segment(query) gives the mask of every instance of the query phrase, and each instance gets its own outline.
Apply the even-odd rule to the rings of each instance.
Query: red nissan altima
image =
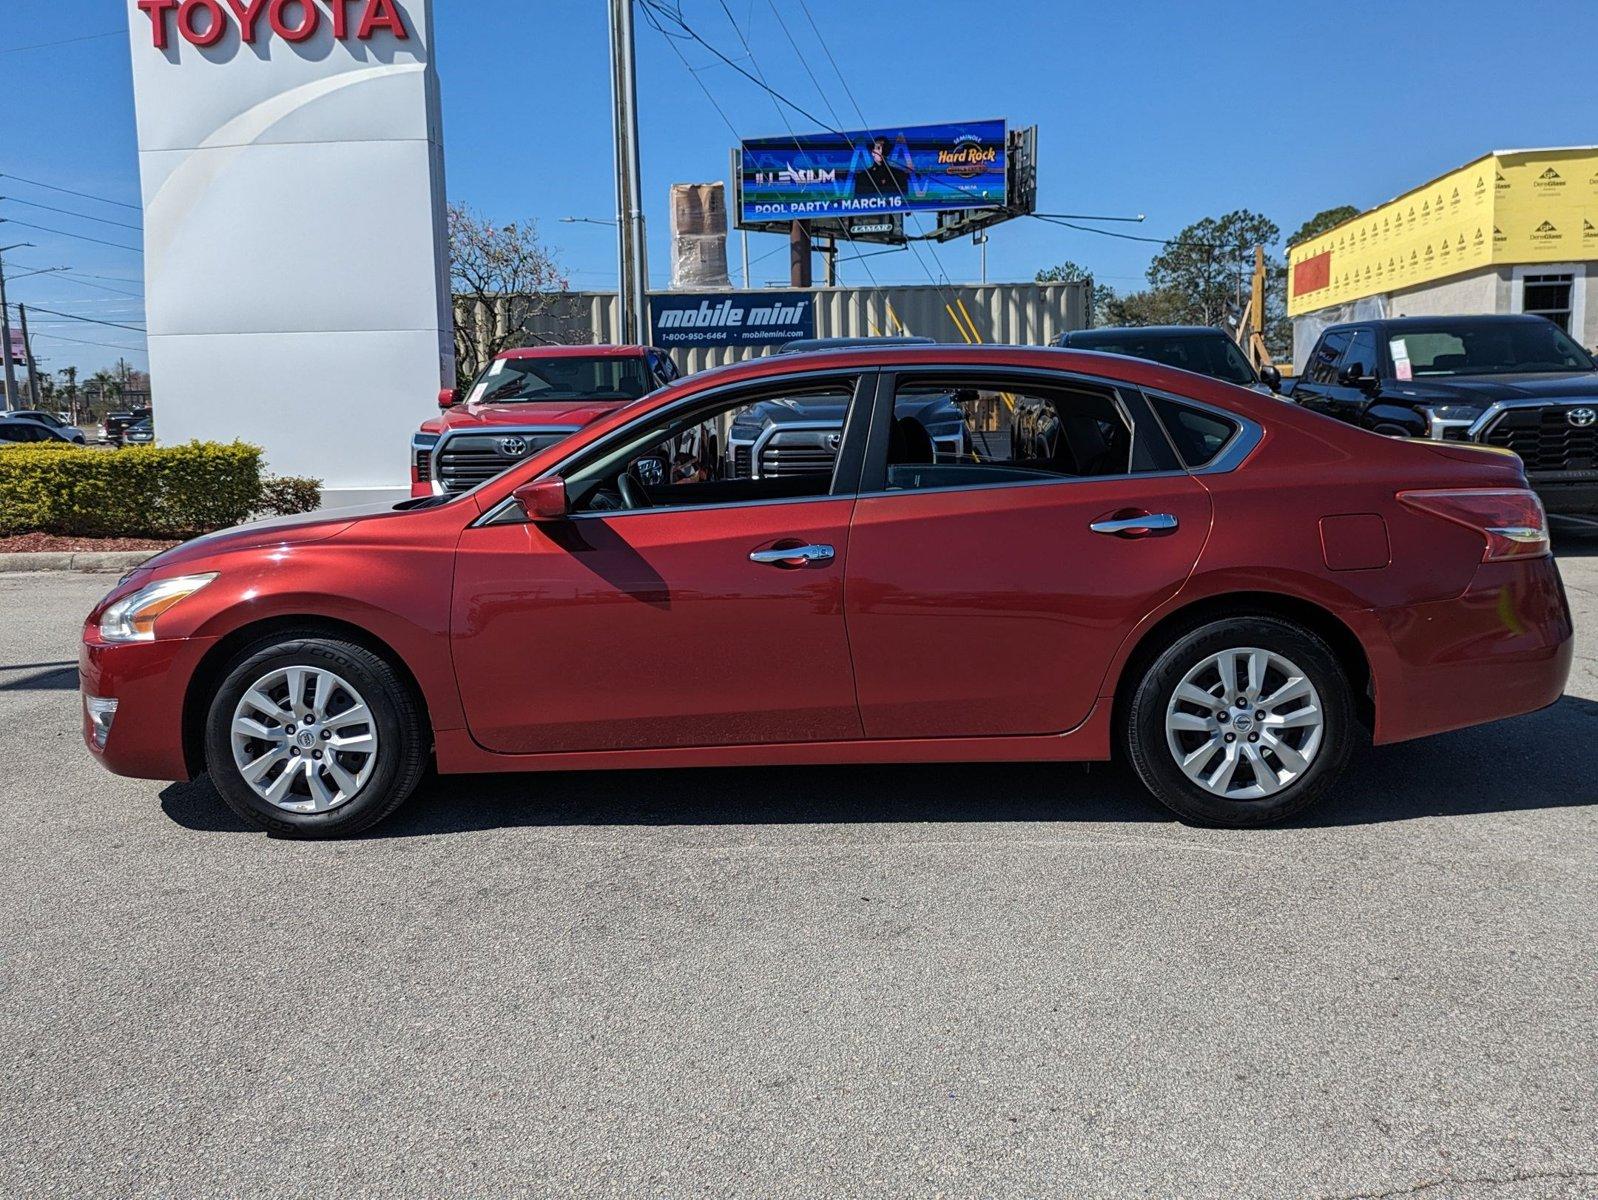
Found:
[[[331,838],[371,826],[404,802],[431,760],[442,773],[818,763],[1127,759],[1156,799],[1190,820],[1243,827],[1285,818],[1327,794],[1359,741],[1396,742],[1535,710],[1559,697],[1572,659],[1572,624],[1540,507],[1513,455],[1471,445],[1387,439],[1225,383],[1127,358],[1047,348],[921,346],[769,357],[685,378],[609,415],[465,494],[241,527],[171,549],[129,575],[88,616],[81,659],[86,744],[113,772],[182,780],[206,771],[241,817],[279,835]]]

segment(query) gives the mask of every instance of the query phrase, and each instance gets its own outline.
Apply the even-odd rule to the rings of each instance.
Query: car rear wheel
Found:
[[[1244,828],[1282,820],[1313,804],[1328,792],[1348,761],[1355,725],[1349,679],[1329,646],[1309,629],[1275,617],[1253,616],[1221,619],[1195,628],[1174,640],[1147,665],[1132,697],[1123,732],[1128,756],[1140,778],[1160,802],[1190,821]]]
[[[258,645],[243,652],[231,667],[208,708],[205,761],[210,775],[227,804],[246,822],[280,836],[304,838],[342,837],[367,828],[391,814],[413,791],[426,766],[427,727],[416,700],[388,662],[360,645],[321,638],[299,638]]]

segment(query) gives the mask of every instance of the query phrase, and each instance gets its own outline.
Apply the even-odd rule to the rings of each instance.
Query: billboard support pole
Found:
[[[793,220],[790,224],[790,286],[797,288],[809,288],[813,286],[812,260],[812,245],[810,233],[803,221]]]
[[[619,296],[618,339],[640,345],[648,341],[648,311],[646,254],[641,199],[633,13],[631,0],[610,0],[610,22],[618,236]]]

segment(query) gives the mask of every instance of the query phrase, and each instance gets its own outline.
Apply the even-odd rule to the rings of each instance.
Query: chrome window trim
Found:
[[[1235,434],[1204,467],[1090,476],[1060,476],[1048,479],[953,485],[947,487],[858,491],[845,495],[777,498],[568,514],[567,520],[603,519],[666,512],[720,511],[740,507],[812,503],[823,500],[857,500],[954,492],[1078,485],[1137,479],[1165,479],[1228,473],[1241,465],[1265,437],[1262,425],[1234,411],[1161,389],[1050,368],[956,364],[945,371],[995,371],[1012,375],[1033,375],[1044,381],[1086,383],[1109,390],[1136,438],[1138,430],[1121,393],[1129,389],[1208,412],[1238,426]],[[726,384],[697,393],[665,407],[640,415],[607,435],[607,439],[622,436],[647,421],[689,408],[723,393],[797,381],[829,382],[841,378],[858,379],[868,374],[899,374],[904,365],[893,364],[821,373],[801,372]],[[521,511],[513,497],[507,496],[468,527],[532,523]],[[591,447],[583,447],[535,477],[540,479],[561,473],[561,467]],[[938,373],[937,364],[910,364],[910,371]],[[507,509],[520,515],[507,521]],[[1149,413],[1158,424],[1158,414],[1149,406]],[[1171,442],[1162,422],[1158,429]],[[1173,443],[1170,450],[1180,464]]]
[[[1598,408],[1598,396],[1592,397],[1568,397],[1526,398],[1497,401],[1488,406],[1469,428],[1468,433],[1473,442],[1483,436],[1509,411],[1533,408],[1572,408],[1589,407]]]

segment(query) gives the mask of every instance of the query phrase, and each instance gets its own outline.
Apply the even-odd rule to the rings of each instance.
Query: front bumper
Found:
[[[97,744],[86,704],[81,707],[83,741],[92,754],[113,773],[138,778],[178,780],[191,778],[184,750],[184,705],[190,681],[207,651],[217,642],[213,637],[112,644],[86,640],[80,647],[80,684],[83,694],[118,701],[116,711],[103,746]]]
[[[1529,485],[1539,496],[1547,513],[1563,515],[1598,515],[1598,470],[1586,471],[1544,472],[1527,472]]]
[[[1536,559],[1482,564],[1466,591],[1450,600],[1363,613],[1361,636],[1369,655],[1375,695],[1376,723],[1373,739],[1377,744],[1398,742],[1532,712],[1556,702],[1563,693],[1573,658],[1573,623],[1555,560],[1548,556]]]

